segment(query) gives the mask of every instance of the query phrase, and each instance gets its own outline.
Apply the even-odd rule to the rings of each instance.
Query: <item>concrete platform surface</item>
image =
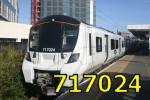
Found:
[[[125,56],[121,58],[115,62],[104,69],[104,71],[100,72],[101,73],[97,76],[101,76],[103,74],[107,74],[111,77],[112,81],[112,87],[111,91],[107,93],[103,93],[99,90],[98,83],[99,82],[98,78],[97,78],[92,87],[91,91],[88,93],[82,92],[84,93],[71,93],[67,92],[56,99],[57,100],[149,100],[150,98],[150,56],[134,55],[125,55]],[[140,93],[136,93],[135,90],[129,89],[128,89],[129,85],[129,84],[133,78],[134,74],[140,74],[141,78],[140,81],[141,88]],[[129,91],[126,93],[115,93],[114,90],[120,85],[121,81],[122,80],[118,80],[114,79],[114,75],[116,75],[117,74],[123,74],[125,75],[127,80],[123,88],[124,89],[125,89]],[[87,86],[89,83],[89,81],[87,81],[78,87],[83,90],[84,92],[87,87]],[[106,81],[105,83],[107,83]],[[104,85],[105,87],[105,84]]]

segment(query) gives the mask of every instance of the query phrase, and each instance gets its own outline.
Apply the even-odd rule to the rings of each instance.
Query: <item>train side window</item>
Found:
[[[118,40],[116,40],[116,49],[118,49]]]
[[[96,37],[96,52],[102,52],[102,38],[100,37]]]
[[[111,50],[114,50],[115,48],[115,40],[113,39],[111,39]]]
[[[91,40],[91,34],[89,34],[89,55],[91,56],[92,55],[92,51]]]

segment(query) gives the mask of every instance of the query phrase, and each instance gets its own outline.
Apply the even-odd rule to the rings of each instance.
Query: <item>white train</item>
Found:
[[[101,28],[97,28],[87,24],[78,21],[70,17],[57,15],[58,16],[51,16],[43,19],[37,23],[31,28],[28,45],[27,51],[23,64],[22,69],[26,84],[27,83],[33,84],[39,86],[43,89],[46,89],[47,86],[51,87],[55,87],[57,83],[53,78],[49,83],[50,76],[52,79],[54,74],[67,74],[67,76],[73,75],[74,74],[78,74],[79,81],[80,83],[83,77],[83,74],[92,72],[108,62],[109,62],[118,57],[122,56],[125,52],[124,38],[109,31]],[[66,87],[71,87],[72,85],[72,81],[71,81],[67,78],[63,86]]]

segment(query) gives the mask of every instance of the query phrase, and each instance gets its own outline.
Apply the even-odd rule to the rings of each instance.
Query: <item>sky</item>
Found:
[[[150,0],[96,0],[96,26],[105,28],[111,31],[117,32],[118,31],[127,31],[127,25],[132,24],[150,24]],[[19,0],[19,23],[21,23],[30,24],[31,22],[31,0]]]

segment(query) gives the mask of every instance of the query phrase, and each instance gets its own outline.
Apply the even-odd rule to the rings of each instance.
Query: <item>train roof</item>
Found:
[[[101,27],[97,27],[90,24],[86,23],[82,21],[80,21],[74,18],[68,16],[62,15],[51,15],[53,16],[48,16],[44,18],[37,22],[34,26],[41,24],[41,23],[50,22],[54,20],[58,21],[65,22],[78,25],[81,23],[83,23],[87,25],[91,26],[95,28],[101,29],[110,33],[115,34],[117,34],[111,31]]]
[[[101,27],[95,27],[101,29],[102,29],[113,34],[117,34],[115,33],[114,32]]]
[[[44,18],[37,22],[34,26],[38,25],[42,23],[50,22],[54,20],[58,21],[63,22],[74,24],[80,25],[78,24],[82,23],[76,19],[73,18],[68,16],[62,15],[51,15],[53,16],[48,16]]]

